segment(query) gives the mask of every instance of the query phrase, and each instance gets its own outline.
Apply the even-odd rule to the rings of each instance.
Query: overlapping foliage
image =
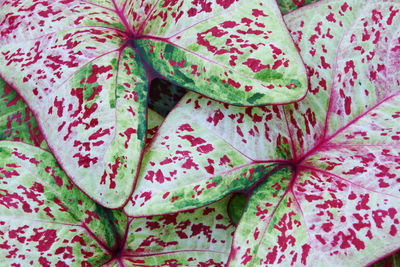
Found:
[[[2,1],[0,12],[1,37],[0,42],[0,76],[20,93],[34,113],[49,146],[68,176],[93,199],[106,207],[115,208],[122,207],[131,193],[140,163],[145,140],[148,85],[153,78],[160,76],[187,88],[222,101],[243,105],[255,105],[295,101],[305,94],[307,85],[305,69],[286,29],[275,1],[229,1],[204,4],[196,1],[103,1],[99,0],[81,1],[13,1]]]
[[[400,3],[396,0],[324,0],[302,7],[314,1],[278,0],[281,13],[275,1],[136,1],[110,0],[6,1],[0,2],[0,76],[6,81],[0,80],[0,176],[0,254],[7,265],[76,266],[330,266],[367,265],[398,249],[400,193],[398,108],[400,84]],[[187,94],[176,104],[187,89],[193,91]],[[392,264],[396,264],[397,256],[392,256]],[[308,85],[308,95],[302,99]],[[387,264],[387,259],[375,265]]]

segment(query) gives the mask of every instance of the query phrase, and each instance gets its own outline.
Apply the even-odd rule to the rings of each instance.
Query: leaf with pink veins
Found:
[[[254,105],[294,101],[304,96],[307,86],[304,67],[285,26],[275,1],[247,1],[198,3],[191,1],[154,1],[94,0],[87,1],[65,0],[49,1],[7,0],[0,3],[0,76],[22,96],[34,114],[51,150],[69,177],[86,193],[97,202],[109,208],[120,208],[131,194],[140,166],[146,135],[147,90],[152,78],[164,76],[172,82],[220,100],[243,105]],[[218,53],[210,52],[206,44],[219,47],[221,42],[230,43]],[[200,35],[200,44],[191,44],[187,37]],[[226,36],[222,38],[215,38],[215,33],[223,31]],[[263,61],[251,58],[262,54]],[[235,36],[233,41],[225,32]],[[244,5],[246,12],[241,11]],[[230,20],[235,19],[239,24]]]
[[[0,124],[0,131],[2,134],[1,140],[8,140],[25,142],[42,148],[48,150],[48,147],[33,115],[29,108],[15,90],[8,85],[0,77],[0,109],[4,114],[0,113],[1,117]],[[148,108],[148,127],[146,140],[146,144],[150,142],[154,135],[155,135],[163,120],[163,117],[156,112]]]
[[[13,88],[12,88],[0,78],[0,140],[8,140],[25,142],[48,150],[48,148],[43,136],[40,131],[36,120],[31,111],[23,100]]]
[[[133,218],[130,223],[124,252],[121,254],[121,258],[127,266],[160,266],[164,264],[170,266],[224,266],[228,258],[233,233],[235,228],[228,216],[227,207],[230,197],[225,198],[209,205],[196,209],[178,213],[157,216],[137,218]]]
[[[248,196],[248,202],[237,227],[228,264],[230,266],[314,266],[316,262],[321,266],[365,266],[399,249],[400,211],[399,126],[400,76],[400,4],[396,1],[341,1],[322,1],[299,9],[285,16],[285,20],[306,64],[310,81],[310,90],[305,99],[291,105],[242,108],[221,104],[192,93],[187,94],[167,118],[147,153],[160,152],[159,157],[154,157],[143,166],[135,193],[125,209],[126,213],[149,214],[156,211],[151,201],[158,201],[159,190],[180,191],[183,181],[191,181],[201,189],[215,178],[228,185],[213,188],[216,193],[207,193],[207,201],[211,202],[230,192],[229,187],[234,186]],[[152,183],[150,170],[154,173],[153,184],[157,173],[166,175],[179,171],[182,164],[190,158],[192,166],[204,166],[209,159],[216,175],[204,171],[179,173],[175,181],[172,176],[156,189],[145,190]],[[174,206],[168,194],[164,202],[158,202],[157,210],[177,211],[205,203],[188,198],[194,190],[188,186],[181,194],[185,200]],[[240,176],[253,164],[274,166],[257,172],[252,184]],[[219,164],[219,151],[228,151],[237,157],[223,169]],[[187,151],[188,158],[170,158],[178,151]],[[198,147],[210,144],[213,150],[207,154]],[[143,192],[147,202],[142,201],[136,192]]]
[[[27,266],[48,265],[52,264],[67,266],[98,266],[108,261],[112,256],[112,251],[118,246],[110,218],[113,218],[112,212],[106,210],[91,200],[75,186],[71,182],[60,168],[52,155],[48,152],[24,143],[7,141],[0,141],[0,180],[1,184],[0,195],[0,253],[3,265],[10,266],[16,265]],[[119,220],[122,225],[123,220]]]
[[[148,64],[168,80],[186,88],[220,101],[238,105],[253,106],[274,103],[288,103],[302,98],[307,91],[307,82],[304,66],[281,18],[281,14],[277,2],[272,0],[262,1],[225,0],[211,1],[188,1],[182,0],[174,1],[158,1],[152,5],[147,17],[138,30],[138,37],[135,43],[143,58]],[[140,4],[135,1],[132,5],[136,6]]]
[[[107,207],[120,207],[131,193],[137,167],[140,162],[146,134],[147,79],[145,71],[136,53],[130,47],[122,48],[126,35],[121,29],[124,29],[115,10],[85,2],[73,1],[60,1],[52,3],[45,1],[33,3],[29,1],[9,2],[2,2],[1,14],[4,14],[1,29],[2,58],[1,75],[20,93],[33,111],[50,148],[68,175],[76,185],[96,201]],[[16,33],[23,28],[27,28],[23,39]],[[17,68],[18,74],[14,75]]]
[[[259,179],[265,176],[277,166],[277,162],[260,162],[259,160],[268,157],[272,159],[290,157],[290,150],[288,144],[289,136],[287,131],[286,122],[276,119],[274,124],[267,125],[265,121],[271,121],[274,117],[283,119],[282,107],[242,108],[214,102],[196,94],[188,93],[168,116],[162,125],[153,141],[146,150],[137,184],[134,192],[124,210],[131,216],[142,216],[148,214],[157,214],[177,211],[181,209],[193,208],[210,203],[226,194],[253,186]],[[269,149],[270,144],[264,141],[267,137],[280,148],[274,151]],[[252,124],[245,124],[247,119],[253,120]],[[277,130],[271,133],[271,129]]]

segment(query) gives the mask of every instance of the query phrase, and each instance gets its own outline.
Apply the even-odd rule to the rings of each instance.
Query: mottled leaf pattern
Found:
[[[258,158],[269,156],[276,159],[287,156],[286,153],[290,153],[285,134],[286,123],[279,123],[273,127],[265,125],[265,120],[270,120],[274,116],[281,116],[278,109],[274,111],[267,108],[246,108],[247,113],[243,112],[245,108],[235,107],[213,102],[196,94],[189,94],[180,101],[187,105],[179,105],[170,113],[145,153],[138,181],[133,195],[124,209],[130,216],[165,213],[205,205],[226,194],[248,188],[275,168],[278,163],[258,162]],[[255,135],[256,131],[267,134],[271,129],[283,129],[280,133],[275,132],[270,136],[271,142],[275,142],[279,148],[275,151],[268,150],[268,144],[260,142],[264,135]],[[239,128],[249,116],[258,122],[250,128]],[[212,132],[213,127],[218,127],[222,130],[216,135]],[[203,113],[200,107],[209,107],[210,109]],[[223,129],[235,128],[234,132]],[[263,110],[267,111],[264,115]],[[225,112],[224,116],[221,110]]]
[[[126,35],[115,11],[88,2],[66,1],[33,3],[29,1],[4,2],[1,9],[2,57],[1,73],[8,77],[10,72],[15,73],[18,68],[18,75],[10,82],[27,101],[30,107],[34,112],[49,146],[70,178],[90,196],[107,207],[117,207],[122,205],[131,192],[144,141],[146,131],[144,122],[146,117],[147,82],[145,72],[137,56],[131,48],[121,49]],[[16,35],[17,31],[28,28],[24,35]],[[21,36],[29,36],[28,40],[20,40]]]
[[[286,15],[285,20],[295,44],[291,41],[275,1],[187,1],[71,0],[43,1],[5,0],[0,3],[0,78],[0,129],[1,139],[17,140],[46,148],[44,138],[72,181],[67,178],[49,152],[27,144],[0,140],[0,253],[6,265],[107,266],[342,266],[371,264],[399,249],[400,201],[399,149],[400,129],[396,124],[400,112],[397,104],[400,100],[400,3],[396,0],[323,0]],[[189,89],[224,102],[245,106],[291,102],[302,97],[307,86],[302,62],[295,50],[296,45],[306,65],[310,90],[305,99],[295,104],[258,107],[234,107],[191,92],[186,95],[159,129],[163,118],[155,112],[147,109],[147,91],[152,78],[162,78]],[[182,92],[153,93],[159,101],[150,103],[166,116]],[[290,1],[277,1],[284,13],[315,1]],[[137,175],[137,187],[124,210],[127,214],[142,217],[128,219],[121,210],[107,210],[94,202],[113,208],[122,206],[131,193]],[[395,253],[391,258],[375,264],[398,264]],[[234,224],[238,224],[233,239]]]
[[[0,256],[5,266],[47,266],[51,265],[66,266],[98,266],[111,258],[110,249],[116,246],[113,230],[105,209],[95,203],[71,183],[59,167],[50,153],[38,148],[18,142],[0,141],[0,247]]]
[[[197,209],[179,213],[151,217],[135,218],[130,222],[125,251],[121,257],[127,266],[224,266],[229,255],[234,226],[230,220],[227,211],[227,205],[229,201],[229,197],[227,197],[210,205]]]
[[[309,93],[304,100],[290,105],[253,108],[242,108],[221,104],[192,93],[185,96],[177,107],[170,113],[148,151],[157,155],[150,157],[141,171],[137,191],[125,209],[128,213],[147,214],[154,212],[180,210],[197,204],[185,196],[186,203],[173,206],[169,193],[165,197],[166,201],[145,206],[156,201],[161,187],[171,192],[180,192],[183,183],[189,181],[200,188],[205,188],[209,180],[217,177],[226,186],[213,189],[220,191],[219,197],[207,193],[208,201],[213,201],[229,191],[225,187],[235,185],[232,174],[243,187],[237,186],[249,196],[247,206],[239,222],[228,264],[232,266],[350,266],[364,266],[399,249],[400,205],[400,182],[398,142],[400,138],[399,118],[400,66],[400,5],[398,1],[321,1],[288,14],[285,20],[306,64],[311,84]],[[258,180],[248,184],[240,176],[252,163],[264,167],[253,178]],[[221,151],[229,153],[230,165],[222,167],[218,165]],[[189,169],[182,173],[182,165],[190,159],[190,166],[199,166],[196,174]],[[173,157],[178,151],[185,152],[186,158]],[[205,152],[199,146],[213,147]],[[192,192],[187,185],[186,196],[190,196]],[[204,167],[210,165],[208,174]],[[160,185],[153,189],[151,183]],[[162,177],[163,184],[156,177]]]
[[[300,258],[301,255],[292,254],[288,254],[287,248],[296,240],[304,240],[307,235],[307,230],[304,225],[300,224],[301,215],[298,211],[293,194],[286,191],[290,185],[290,180],[294,177],[290,168],[281,168],[273,174],[269,176],[265,183],[256,188],[251,194],[244,212],[235,231],[234,242],[229,261],[231,266],[237,266],[241,265],[248,266],[263,266],[273,264],[277,258],[282,266],[290,266],[293,262],[289,261],[293,258]],[[271,245],[275,245],[273,249],[263,249],[266,244]],[[307,262],[301,262],[304,266]],[[299,261],[296,265],[300,265]]]
[[[399,88],[398,61],[399,32],[396,27],[400,20],[397,14],[400,7],[395,1],[384,3],[371,1],[368,5],[361,1],[337,1],[333,3],[326,1],[300,10],[285,17],[287,23],[307,65],[311,82],[311,89],[306,99],[297,105],[286,106],[285,111],[291,132],[296,170],[292,179],[294,184],[288,187],[275,211],[267,213],[274,224],[267,222],[268,227],[262,240],[253,240],[259,244],[257,253],[249,254],[247,246],[242,246],[244,237],[238,227],[236,258],[232,254],[231,263],[234,267],[237,263],[273,265],[313,265],[316,261],[322,266],[354,264],[362,266],[398,248],[396,239],[398,226],[399,186],[397,166],[400,159],[396,147],[396,124],[393,120],[398,111],[397,103]],[[324,14],[309,21],[303,19],[319,12]],[[338,53],[330,53],[335,47]],[[260,200],[254,200],[261,206]],[[388,67],[389,71],[380,69]]]
[[[132,191],[140,164],[146,136],[147,89],[152,78],[162,76],[177,84],[223,101],[244,105],[254,105],[295,101],[304,95],[307,85],[304,67],[285,26],[275,1],[220,1],[214,2],[191,1],[129,1],[93,0],[87,1],[67,0],[51,1],[5,0],[0,3],[0,76],[24,98],[33,112],[51,150],[69,177],[86,193],[97,202],[109,208],[118,208],[124,204]]]
[[[234,227],[227,213],[228,197],[204,207],[180,213],[158,216],[128,219],[120,210],[107,210],[95,203],[69,181],[49,152],[22,143],[5,141],[0,141],[0,181],[2,185],[0,192],[0,254],[5,265],[37,266],[103,266],[157,266],[164,264],[171,266],[183,265],[200,266],[223,266],[228,259]]]
[[[43,136],[40,131],[36,121],[32,113],[21,97],[7,84],[0,78],[0,140],[8,140],[19,141],[31,144],[46,149],[48,148]]]
[[[275,0],[259,1],[223,0],[213,1],[161,1],[154,5],[145,24],[138,32],[144,37],[134,41],[146,62],[163,76],[179,85],[215,99],[234,104],[243,105],[257,105],[273,103],[285,103],[299,99],[303,96],[307,88],[307,82],[303,65],[281,19],[281,14]]]
[[[220,197],[230,192],[246,189],[254,184],[277,166],[278,162],[291,157],[289,142],[290,138],[282,107],[254,107],[242,108],[215,102],[196,94],[188,94],[183,98],[178,106],[170,113],[160,129],[157,137],[150,146],[144,156],[142,167],[134,194],[124,209],[129,215],[156,214],[168,211],[173,212],[185,207],[194,207],[212,202],[215,197]],[[268,157],[273,163],[267,161],[259,162]]]

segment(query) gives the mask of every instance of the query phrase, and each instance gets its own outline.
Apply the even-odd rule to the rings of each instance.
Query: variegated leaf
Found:
[[[8,140],[19,141],[31,144],[48,150],[48,148],[43,136],[40,131],[36,121],[32,113],[21,97],[7,84],[0,78],[0,140]]]
[[[133,195],[124,209],[130,216],[140,216],[148,214],[157,214],[176,211],[208,204],[228,193],[247,189],[279,165],[280,158],[290,158],[290,150],[288,144],[289,136],[285,122],[277,119],[273,120],[274,117],[283,118],[280,109],[258,108],[243,108],[217,103],[196,94],[187,94],[167,117],[154,140],[145,153],[139,179]],[[268,148],[272,145],[264,140],[270,129],[279,130],[267,137],[280,147],[274,152]],[[267,157],[271,158],[273,162],[259,160]],[[254,122],[245,124],[245,121],[252,118]],[[272,122],[267,126],[266,121]]]
[[[168,0],[152,4],[146,20],[138,30],[137,35],[144,35],[135,39],[135,44],[146,62],[163,76],[181,86],[218,100],[239,105],[257,105],[273,103],[284,103],[296,100],[302,97],[306,91],[307,82],[303,65],[282,20],[276,1],[271,0],[261,1],[253,0],[249,1],[237,0],[200,1]],[[134,10],[141,4],[134,2]]]
[[[113,251],[118,245],[113,226],[110,219],[114,217],[112,212],[106,210],[94,202],[70,182],[50,153],[39,148],[18,142],[0,141],[0,256],[3,266],[98,266],[106,262],[111,258]],[[123,219],[119,221],[123,225]]]
[[[131,193],[140,163],[146,136],[146,113],[147,91],[149,80],[161,74],[173,82],[217,99],[242,105],[256,105],[270,103],[294,101],[303,96],[307,86],[304,67],[284,24],[275,1],[225,1],[209,2],[187,1],[159,1],[61,0],[53,1],[5,0],[0,3],[0,76],[20,93],[33,112],[51,150],[70,178],[95,201],[109,208],[117,208],[124,204]]]
[[[212,204],[198,209],[172,214],[151,217],[135,218],[130,222],[125,249],[121,257],[126,266],[216,266],[224,266],[229,255],[234,226],[230,220],[227,211],[227,205],[229,201],[229,196]]]
[[[285,16],[285,20],[306,64],[310,81],[310,91],[305,99],[292,105],[254,108],[242,108],[221,104],[192,93],[185,96],[164,122],[148,153],[159,154],[146,162],[142,169],[136,192],[143,192],[144,200],[136,193],[125,208],[128,213],[147,214],[155,213],[154,203],[158,202],[157,211],[176,211],[205,203],[187,197],[196,191],[187,185],[181,194],[186,201],[174,206],[167,194],[165,203],[158,201],[159,191],[180,192],[184,181],[190,181],[200,189],[216,178],[224,185],[213,189],[218,192],[206,194],[207,201],[213,201],[230,192],[229,187],[233,186],[248,195],[248,202],[237,228],[229,261],[229,266],[364,266],[399,249],[400,211],[399,126],[400,110],[398,105],[400,92],[400,3],[396,1],[326,0],[304,7]],[[253,164],[264,166],[250,183],[239,175]],[[229,153],[229,165],[223,167],[219,164],[222,152]],[[181,171],[186,161],[200,169],[195,173],[191,170]],[[163,175],[163,183],[148,191],[150,184],[156,184],[157,173]],[[178,151],[185,152],[184,156],[172,158]],[[272,170],[265,168],[266,164],[274,166]]]
[[[145,120],[146,116],[147,82],[146,73],[138,57],[131,47],[122,48],[126,35],[119,17],[111,3],[105,2],[103,7],[92,2],[72,1],[3,1],[1,9],[1,72],[4,79],[17,89],[33,111],[50,148],[70,178],[92,198],[103,205],[110,207],[117,207],[122,205],[131,192],[146,133]]]

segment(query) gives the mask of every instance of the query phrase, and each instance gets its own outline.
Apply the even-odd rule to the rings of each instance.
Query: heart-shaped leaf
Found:
[[[53,156],[48,152],[24,143],[5,141],[0,141],[0,248],[2,263],[6,266],[36,266],[40,265],[45,266],[55,265],[60,266],[98,266],[111,259],[112,251],[117,245],[113,226],[110,220],[112,213],[95,203],[70,182],[58,165]]]
[[[19,141],[31,144],[48,150],[48,148],[43,136],[40,131],[36,121],[32,113],[21,97],[7,84],[0,78],[0,140],[8,140]]]
[[[205,207],[176,214],[128,219],[121,211],[105,209],[94,202],[70,182],[49,152],[20,142],[0,141],[0,218],[0,252],[4,265],[11,266],[18,265],[25,266],[32,265],[51,266],[99,266],[103,264],[110,266],[153,266],[163,264],[170,265],[223,266],[228,259],[234,228],[227,212],[229,197],[223,199]]]
[[[69,177],[92,198],[106,207],[115,208],[122,206],[129,196],[139,167],[146,134],[146,112],[148,81],[156,75],[151,67],[171,81],[219,100],[242,105],[250,105],[294,101],[302,97],[307,87],[304,67],[285,26],[275,1],[224,1],[210,2],[188,1],[105,1],[99,0],[31,1],[27,0],[13,1],[5,0],[0,3],[0,76],[20,93],[33,112],[51,150]]]
[[[258,105],[272,103],[284,103],[299,99],[305,94],[307,82],[303,65],[295,50],[290,37],[286,32],[286,27],[281,19],[281,14],[275,1],[243,1],[239,0],[225,1],[161,1],[153,6],[145,22],[139,29],[137,34],[145,35],[134,41],[143,58],[151,67],[169,80],[174,82],[181,86],[218,100],[239,105]]]
[[[399,248],[400,206],[400,155],[399,151],[400,129],[396,121],[400,116],[399,102],[400,90],[400,5],[398,1],[321,1],[288,14],[285,20],[306,64],[311,85],[306,99],[291,105],[254,108],[241,108],[218,103],[190,92],[169,115],[149,149],[148,154],[158,155],[145,160],[135,193],[125,209],[130,214],[142,214],[183,209],[212,201],[230,192],[240,190],[248,195],[249,200],[236,230],[229,262],[229,266],[288,266],[293,265],[346,266],[351,265],[362,266],[375,261]],[[217,192],[210,193],[207,186]]]

